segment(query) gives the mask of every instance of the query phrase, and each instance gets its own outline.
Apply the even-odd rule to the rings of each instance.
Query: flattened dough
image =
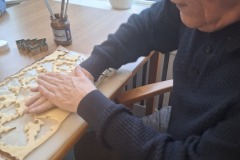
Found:
[[[41,60],[27,67],[21,71],[5,80],[4,82],[0,83],[0,152],[0,159],[2,159],[1,152],[7,153],[16,159],[20,159],[21,160],[32,151],[47,140],[51,136],[57,131],[64,119],[70,114],[57,108],[52,109],[44,113],[39,115],[35,115],[23,114],[25,107],[24,101],[26,96],[30,94],[29,88],[32,87],[37,86],[36,81],[36,76],[41,73],[44,73],[48,71],[61,72],[70,72],[77,65],[87,58],[83,54],[79,54],[75,52],[69,52],[65,49],[61,50],[57,50],[53,53]]]

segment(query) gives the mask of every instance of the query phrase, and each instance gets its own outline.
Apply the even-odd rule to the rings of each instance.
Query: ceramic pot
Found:
[[[129,9],[132,5],[134,0],[109,0],[110,3],[113,8],[118,9]]]

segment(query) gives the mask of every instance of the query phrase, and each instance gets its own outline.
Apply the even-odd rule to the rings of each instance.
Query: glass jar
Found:
[[[63,18],[59,15],[61,14],[55,14],[55,18],[51,17],[51,25],[54,37],[54,40],[57,45],[59,45],[66,46],[71,44],[72,42],[71,32],[70,27],[70,23],[69,23],[67,15],[66,14]]]

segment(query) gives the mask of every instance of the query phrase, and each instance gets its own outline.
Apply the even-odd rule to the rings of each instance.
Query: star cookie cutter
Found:
[[[46,42],[46,38],[42,38],[44,39],[31,39],[33,40],[28,39],[24,40],[25,39],[17,40],[16,42],[17,48],[18,46],[19,51],[21,51],[25,52],[30,53],[30,52],[35,54],[47,51],[48,50],[48,46]]]

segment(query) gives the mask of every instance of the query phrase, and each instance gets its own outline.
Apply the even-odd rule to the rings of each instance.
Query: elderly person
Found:
[[[177,160],[240,160],[240,154],[240,39],[240,0],[163,0],[144,11],[139,15],[132,15],[126,24],[121,25],[115,34],[110,35],[106,41],[95,47],[90,58],[85,61],[75,69],[75,75],[65,75],[57,73],[49,73],[39,76],[37,89],[43,97],[33,97],[26,102],[29,113],[40,113],[55,105],[62,109],[72,112],[76,112],[87,121],[97,134],[99,145],[104,147],[120,159],[131,160],[151,159],[168,160],[172,159]],[[102,72],[109,67],[118,69],[122,65],[134,61],[140,56],[145,56],[153,50],[157,50],[161,52],[167,52],[178,50],[174,63],[173,72],[173,78],[174,82],[170,105],[172,106],[170,115],[169,124],[166,132],[157,131],[140,119],[133,116],[123,105],[114,103],[97,90],[90,79],[97,79]],[[75,150],[78,159],[84,154],[81,148],[82,143],[78,143]],[[95,154],[93,150],[89,147],[89,153]]]

